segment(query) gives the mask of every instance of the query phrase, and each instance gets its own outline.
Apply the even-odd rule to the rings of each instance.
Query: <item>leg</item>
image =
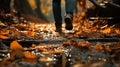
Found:
[[[10,13],[10,4],[11,0],[0,0],[0,10],[4,11],[6,13]]]
[[[73,17],[73,13],[75,8],[75,0],[66,0],[66,14],[71,14]]]
[[[75,7],[75,0],[66,0],[66,15],[65,19],[66,27],[64,27],[68,30],[72,30],[73,28],[72,22],[73,18],[73,14]]]
[[[62,26],[62,22],[61,9],[61,0],[54,0],[52,1],[53,5],[52,4],[53,8],[53,14],[54,16],[56,29],[60,29],[60,31]],[[59,32],[58,30],[57,32]]]

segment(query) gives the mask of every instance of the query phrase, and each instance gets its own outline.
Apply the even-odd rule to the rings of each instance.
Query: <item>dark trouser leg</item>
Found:
[[[4,0],[3,8],[5,11],[5,13],[10,13],[10,4],[11,0]]]
[[[6,13],[10,13],[10,4],[11,0],[0,0],[0,10],[4,11]]]
[[[53,12],[55,23],[56,28],[57,28],[61,27],[62,23],[61,8],[61,0],[53,0],[52,4],[53,3],[52,7],[53,5]]]
[[[66,2],[66,14],[71,14],[73,17],[73,13],[75,8],[75,0],[65,0]]]

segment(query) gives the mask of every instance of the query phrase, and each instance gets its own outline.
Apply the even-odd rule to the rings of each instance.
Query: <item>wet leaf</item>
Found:
[[[27,32],[27,36],[35,37],[33,36],[35,36],[35,32],[29,31]]]
[[[80,47],[87,48],[91,45],[87,42],[85,43],[78,43],[77,46]]]
[[[61,43],[64,44],[62,45],[66,47],[71,45],[70,41],[68,41],[66,42]]]
[[[10,49],[13,50],[23,50],[23,47],[19,44],[17,40],[16,40],[10,43]]]
[[[116,34],[119,34],[120,36],[120,30],[118,29],[115,30]]]
[[[10,33],[10,30],[0,30],[0,34],[2,35],[6,35]]]
[[[105,34],[110,34],[111,32],[111,28],[107,28],[103,30],[102,33]]]
[[[109,47],[105,47],[105,51],[106,51],[110,52],[111,50],[111,48]]]
[[[9,37],[8,36],[0,35],[0,39],[9,39]]]
[[[25,53],[24,56],[25,54],[25,58],[30,59],[36,59],[37,58],[36,55],[34,55],[30,53]]]
[[[10,54],[10,60],[15,60],[24,58],[24,52],[21,50],[13,50]]]
[[[102,45],[96,45],[95,48],[95,50],[102,51],[100,50],[104,50],[103,49]]]
[[[36,45],[37,44],[32,44],[32,47],[35,47]]]

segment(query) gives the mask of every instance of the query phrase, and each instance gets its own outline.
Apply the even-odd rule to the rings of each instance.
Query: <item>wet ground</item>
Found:
[[[35,24],[37,25],[32,24],[24,25],[21,24],[21,27],[17,27],[17,25],[14,26],[9,29],[10,31],[12,28],[12,31],[14,30],[19,32],[18,35],[14,34],[12,38],[6,39],[2,39],[2,43],[8,45],[6,46],[10,46],[10,43],[16,39],[17,39],[18,43],[22,45],[24,49],[30,49],[32,44],[36,44],[36,46],[31,48],[34,50],[27,50],[24,52],[28,52],[35,55],[38,58],[34,59],[15,59],[13,62],[5,59],[10,57],[10,52],[5,52],[1,51],[0,56],[1,56],[0,61],[0,67],[39,67],[120,67],[120,56],[119,58],[120,52],[120,47],[119,49],[120,43],[120,38],[118,37],[107,37],[106,33],[105,34],[106,37],[103,37],[103,35],[95,34],[95,32],[93,33],[94,35],[88,33],[90,32],[94,32],[90,30],[85,28],[84,31],[80,29],[81,30],[77,30],[80,26],[76,24],[74,26],[75,28],[71,31],[65,30],[64,27],[66,25],[63,25],[63,29],[62,29],[64,34],[60,35],[56,32],[54,31],[55,29],[54,24]],[[35,48],[42,48],[48,51],[43,52],[45,51],[42,52]],[[56,50],[60,50],[60,52],[56,54]],[[27,31],[27,36],[26,37],[26,33]],[[27,26],[30,25],[31,27]],[[35,32],[32,32],[30,31],[34,31]],[[29,32],[28,32],[29,29],[30,32]],[[99,33],[101,32],[96,32]],[[110,35],[109,33],[108,35]],[[81,34],[82,33],[84,34]],[[14,36],[15,35],[17,36]],[[82,36],[83,35],[85,36]]]
[[[92,48],[95,47],[96,43],[97,42],[95,42],[88,47],[75,47],[71,45],[67,46],[65,46],[61,43],[65,41],[66,40],[62,41],[64,40],[60,41],[62,40],[58,41],[45,41],[39,42],[38,46],[35,47],[42,47],[41,44],[46,44],[46,49],[51,50],[62,50],[59,54],[51,52],[46,54],[46,53],[41,52],[37,50],[29,50],[25,52],[31,52],[29,53],[33,54],[37,56],[37,59],[17,59],[13,61],[4,61],[2,57],[0,62],[1,66],[2,67],[29,67],[27,66],[32,67],[57,67],[55,66],[60,67],[118,67],[120,66],[119,61],[120,63],[119,50],[118,52],[113,51],[113,53],[108,51],[106,51],[102,49],[102,50],[98,48],[99,49]],[[79,43],[83,42],[84,43],[85,41],[81,39],[77,40],[73,40],[71,41],[81,42]],[[6,58],[10,57],[9,53],[6,53],[4,57],[6,56]],[[104,45],[108,45],[105,43],[101,44]],[[112,47],[111,44],[110,44],[107,42],[111,47]],[[115,54],[116,53],[118,54]]]

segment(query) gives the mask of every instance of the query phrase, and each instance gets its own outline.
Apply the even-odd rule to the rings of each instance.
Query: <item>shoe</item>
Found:
[[[65,25],[66,30],[72,30],[73,28],[72,20],[73,20],[71,15],[69,14],[67,15],[66,15],[65,19],[66,27]]]
[[[57,26],[55,32],[61,33],[62,31],[62,30],[59,26],[57,29]]]
[[[59,28],[55,28],[57,29],[54,31],[58,33],[60,37],[63,37],[64,35],[63,31],[62,33],[62,28],[58,27]]]

